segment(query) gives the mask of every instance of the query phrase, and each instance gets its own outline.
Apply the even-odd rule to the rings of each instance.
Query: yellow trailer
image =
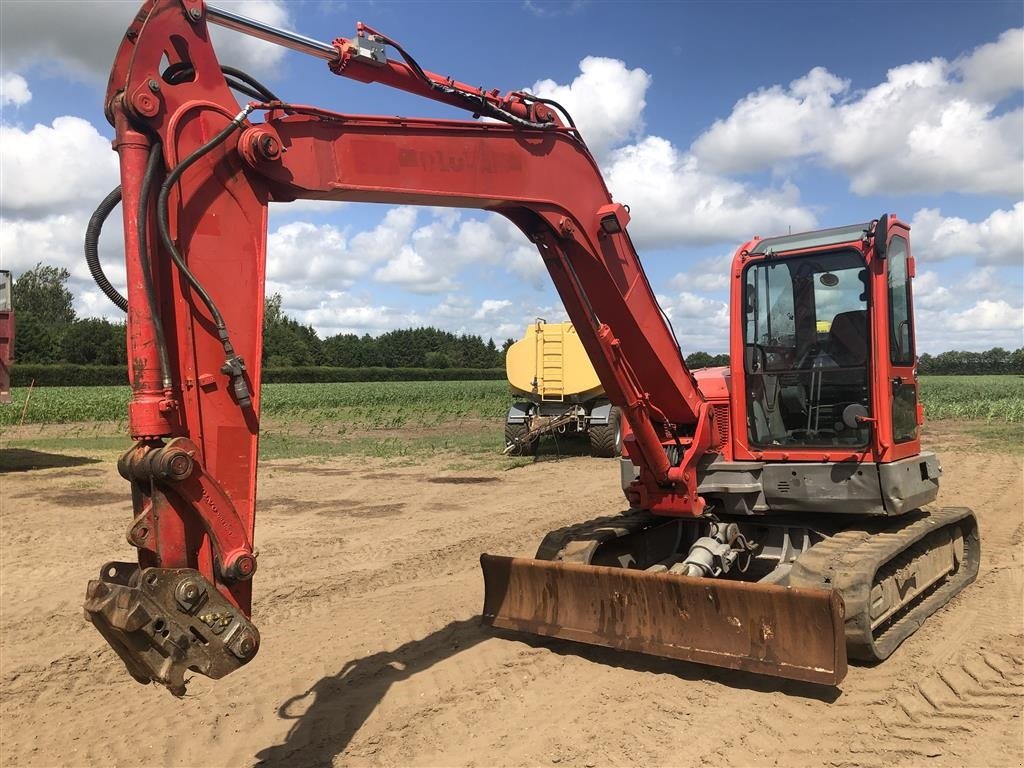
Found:
[[[615,457],[621,454],[622,429],[619,409],[610,404],[577,333],[571,323],[549,323],[539,319],[527,328],[524,337],[508,348],[506,355],[506,370],[510,388],[523,399],[511,406],[507,418],[505,432],[505,452],[515,455],[535,455],[541,437],[547,434],[588,435],[594,456]]]

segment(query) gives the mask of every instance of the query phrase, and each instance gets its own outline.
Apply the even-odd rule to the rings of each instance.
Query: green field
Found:
[[[503,417],[512,398],[504,381],[441,381],[437,382],[389,382],[302,384],[265,384],[262,389],[262,417],[276,420],[316,422],[330,421],[343,422],[362,428],[397,428],[405,426],[422,426],[466,418],[497,419]],[[25,415],[24,424],[57,424],[97,421],[119,421],[126,418],[130,392],[127,387],[58,387],[38,388],[33,391]],[[0,427],[20,423],[27,388],[15,388],[12,392],[13,404],[0,408]]]
[[[1024,423],[1024,377],[1012,375],[957,376],[956,375],[922,377],[920,383],[921,400],[925,408],[925,420],[951,419],[1019,424]]]
[[[401,462],[434,461],[442,471],[487,466],[510,469],[533,461],[529,458],[511,458],[500,454],[502,421],[513,398],[504,381],[455,381],[304,384],[266,384],[263,389],[260,453],[262,459],[305,458],[317,461],[340,455],[367,456]],[[93,455],[118,452],[129,447],[126,422],[129,393],[127,387],[35,388],[25,412],[25,426],[19,427],[27,389],[15,389],[12,405],[0,407],[0,439],[5,450],[0,452],[0,472],[38,461],[35,453]],[[957,434],[969,433],[973,442],[1013,452],[1024,450],[1024,376],[936,376],[921,378],[921,393],[928,423],[950,423]],[[547,455],[587,454],[588,441],[546,438],[541,452]],[[931,440],[951,439],[933,432]]]
[[[273,421],[317,423],[331,422],[366,429],[380,429],[428,426],[465,419],[501,420],[513,399],[504,381],[439,381],[308,384],[268,384],[263,387],[262,416]],[[956,419],[1024,424],[1024,376],[1001,376],[934,376],[921,378],[921,397],[928,420]],[[120,421],[126,418],[129,395],[128,387],[55,387],[34,389],[25,416],[25,424],[57,424],[97,421]],[[12,405],[0,407],[0,427],[20,423],[27,389],[15,388]]]

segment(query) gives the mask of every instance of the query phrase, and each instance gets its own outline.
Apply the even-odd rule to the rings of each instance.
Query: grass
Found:
[[[1004,375],[980,375],[976,376],[936,376],[922,377],[920,384],[920,396],[926,412],[926,420],[952,419],[1024,424],[1024,376]]]
[[[261,417],[294,420],[336,421],[369,428],[396,428],[406,426],[426,426],[464,418],[502,419],[512,399],[506,382],[492,381],[368,382],[305,384],[265,384],[262,389]],[[95,387],[47,387],[34,389],[26,409],[27,388],[13,388],[12,405],[0,408],[0,427],[19,424],[24,409],[26,424],[55,424],[98,421],[118,421],[125,418],[130,397],[129,387],[99,386]]]
[[[504,381],[471,381],[463,382],[393,382],[310,384],[268,384],[263,387],[261,459],[357,455],[400,461],[429,459],[448,469],[488,463],[498,467],[518,467],[532,460],[500,456],[501,424],[512,397]],[[18,427],[27,390],[15,389],[13,405],[0,408],[0,439],[7,448],[93,454],[119,452],[129,447],[125,422],[129,393],[126,387],[61,387],[34,389],[23,427]],[[1024,452],[1024,376],[934,376],[922,378],[920,391],[928,422],[952,421],[982,442]],[[557,449],[562,455],[580,453],[579,441],[562,440]],[[548,439],[541,448],[554,455],[556,448]]]

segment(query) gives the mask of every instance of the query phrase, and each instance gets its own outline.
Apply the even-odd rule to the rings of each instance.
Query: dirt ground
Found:
[[[111,458],[0,475],[0,697],[0,762],[5,766],[110,766],[549,765],[567,766],[642,765],[1010,766],[1024,763],[1024,672],[1022,456],[991,453],[939,434],[944,470],[942,504],[971,506],[979,515],[985,552],[979,578],[880,666],[853,666],[839,691],[558,641],[543,641],[481,628],[476,618],[483,598],[477,560],[481,552],[530,555],[547,529],[618,510],[621,500],[615,462],[577,457],[516,468],[440,473],[425,465],[388,466],[382,459],[276,460],[262,465],[257,541],[260,552],[253,617],[262,634],[262,649],[253,663],[217,683],[196,675],[184,700],[134,682],[80,611],[86,582],[106,560],[133,557],[123,535],[130,516],[127,489]]]

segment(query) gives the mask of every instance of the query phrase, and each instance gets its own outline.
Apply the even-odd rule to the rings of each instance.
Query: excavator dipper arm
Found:
[[[135,446],[120,461],[121,474],[132,483],[134,515],[127,538],[139,551],[139,565],[111,562],[89,586],[85,614],[115,647],[136,679],[158,681],[180,694],[188,668],[217,678],[252,659],[260,638],[249,619],[256,554],[253,544],[268,202],[305,199],[478,208],[506,216],[536,245],[610,399],[622,409],[633,431],[631,455],[642,471],[633,491],[635,503],[663,514],[693,516],[704,510],[696,489],[695,463],[712,442],[712,413],[685,364],[627,234],[628,210],[612,200],[597,166],[575,128],[562,122],[556,106],[522,93],[487,92],[423,70],[398,44],[361,24],[356,38],[327,44],[272,29],[196,0],[147,0],[128,29],[114,63],[105,104],[120,158],[128,287],[128,337],[132,398],[128,419]],[[342,114],[266,98],[240,110],[210,43],[208,22],[220,23],[322,57],[339,75],[386,84],[492,118],[493,122],[414,119]],[[384,46],[397,48],[405,62],[388,61]]]

